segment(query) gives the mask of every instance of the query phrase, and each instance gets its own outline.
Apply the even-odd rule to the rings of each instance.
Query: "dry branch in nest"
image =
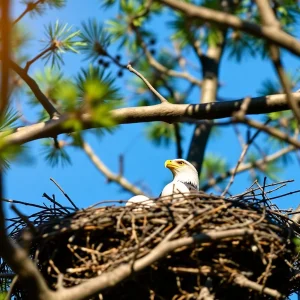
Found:
[[[42,210],[26,219],[21,217],[13,219],[11,235],[23,243],[22,236],[23,229],[30,224],[33,236],[29,251],[51,288],[56,289],[60,283],[67,287],[80,284],[93,277],[110,275],[108,282],[96,299],[159,299],[253,299],[284,298],[299,289],[299,267],[294,239],[300,234],[300,227],[288,218],[288,211],[281,211],[268,200],[270,193],[279,188],[273,185],[249,189],[245,193],[228,198],[220,197],[201,193],[183,196],[174,203],[162,198],[157,200],[157,206],[144,210],[120,206],[96,206],[70,213],[68,209],[58,206]],[[17,299],[26,299],[26,293],[22,286],[17,284],[13,292]],[[11,271],[3,262],[0,271],[4,277]],[[118,276],[122,270],[124,277]]]

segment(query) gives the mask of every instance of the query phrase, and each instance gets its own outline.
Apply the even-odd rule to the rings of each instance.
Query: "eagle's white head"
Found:
[[[181,182],[195,190],[199,190],[199,182],[198,173],[195,167],[189,162],[183,159],[176,159],[172,160],[167,160],[165,163],[165,167],[171,170],[172,173],[174,177],[172,182]]]

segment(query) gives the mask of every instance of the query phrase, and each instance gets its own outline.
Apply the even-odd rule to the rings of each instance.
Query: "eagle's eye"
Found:
[[[179,161],[178,163],[179,165],[183,165],[185,163],[183,161]]]

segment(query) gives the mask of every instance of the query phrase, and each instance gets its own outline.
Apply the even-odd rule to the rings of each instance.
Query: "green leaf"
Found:
[[[109,47],[111,40],[111,36],[95,19],[91,19],[87,22],[82,23],[83,30],[80,35],[81,41],[84,45],[81,50],[86,54],[86,59],[90,59],[95,60],[100,56],[108,56],[107,48]]]
[[[173,142],[175,139],[174,127],[172,124],[162,123],[160,122],[156,122],[152,124],[147,126],[146,131],[146,135],[154,144],[158,145],[169,146],[171,142]]]
[[[46,45],[43,50],[49,50],[41,57],[45,60],[45,64],[51,61],[51,66],[60,66],[60,64],[63,64],[62,54],[66,52],[70,52],[77,53],[79,48],[85,46],[84,42],[78,39],[80,35],[80,30],[73,31],[72,26],[68,26],[68,24],[62,24],[57,20],[55,24],[50,24],[47,26],[45,26],[46,36],[47,40],[44,42]]]
[[[71,164],[71,159],[70,157],[64,148],[64,146],[65,146],[63,141],[59,142],[57,140],[57,144],[55,141],[51,140],[47,140],[43,142],[43,148],[41,152],[45,159],[50,165],[52,167],[54,167],[60,165],[63,167]]]

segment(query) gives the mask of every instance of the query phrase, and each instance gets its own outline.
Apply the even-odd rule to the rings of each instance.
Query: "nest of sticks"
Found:
[[[68,287],[80,284],[94,277],[107,275],[121,267],[127,266],[127,279],[120,282],[116,288],[109,285],[94,299],[243,299],[263,299],[284,298],[300,288],[297,248],[294,241],[299,236],[300,227],[289,219],[287,211],[280,210],[271,203],[270,193],[285,184],[280,183],[262,187],[252,187],[242,194],[228,198],[200,193],[183,196],[173,203],[168,199],[157,199],[157,205],[148,209],[137,209],[132,206],[126,207],[108,201],[88,208],[72,212],[52,199],[54,205],[45,207],[27,218],[19,213],[19,217],[11,219],[11,236],[26,247],[51,288],[56,289],[59,282]],[[16,284],[13,293],[17,299],[26,299],[26,293],[20,284]],[[8,284],[10,270],[6,264],[2,262],[0,272]],[[114,283],[119,277],[114,276]],[[27,239],[30,231],[31,238]]]

